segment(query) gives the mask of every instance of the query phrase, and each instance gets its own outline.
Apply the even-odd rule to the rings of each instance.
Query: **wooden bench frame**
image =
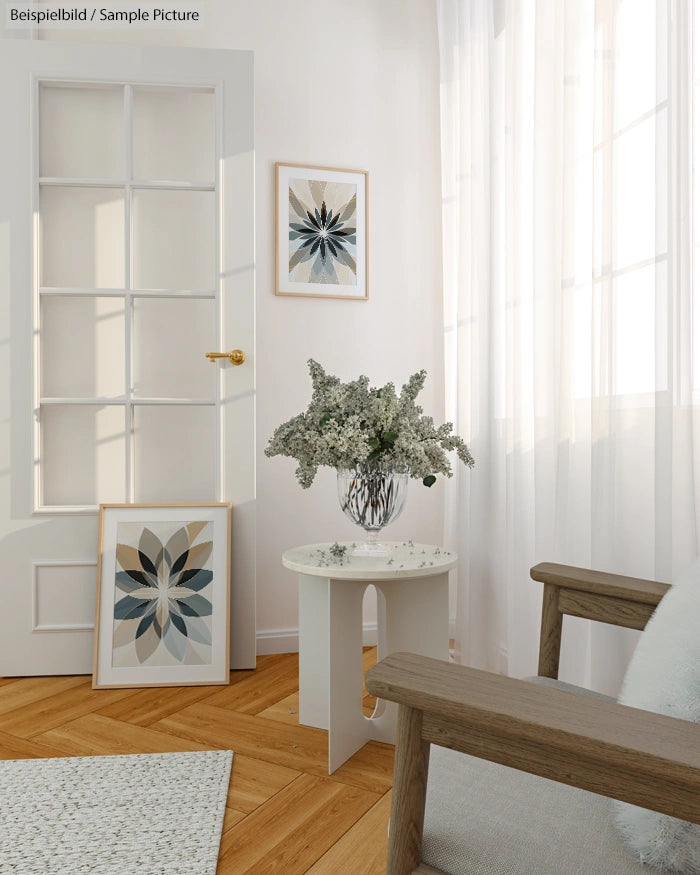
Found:
[[[369,693],[399,703],[399,711],[387,871],[391,875],[436,872],[420,863],[430,744],[436,744],[590,791],[700,823],[700,725],[511,678],[411,654],[392,654],[368,671],[364,680]],[[544,584],[539,673],[551,677],[557,677],[563,613],[632,628],[642,629],[669,585],[545,562],[531,569],[531,578]]]

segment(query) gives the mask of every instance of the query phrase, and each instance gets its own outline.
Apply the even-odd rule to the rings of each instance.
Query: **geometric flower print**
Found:
[[[213,523],[209,521],[196,521],[188,524],[165,522],[144,524],[119,522],[117,528],[113,646],[113,665],[120,667],[130,666],[199,665],[212,664],[211,611],[212,574],[211,565]]]
[[[330,284],[357,285],[356,267],[357,247],[356,227],[357,209],[357,184],[304,179],[289,179],[289,268],[288,277],[290,281]]]

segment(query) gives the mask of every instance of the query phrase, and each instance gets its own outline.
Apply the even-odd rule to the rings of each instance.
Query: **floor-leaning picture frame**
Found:
[[[229,683],[231,504],[218,502],[206,504],[100,504],[96,613],[92,688],[133,687]]]
[[[279,162],[275,164],[276,180],[276,295],[368,300],[368,172]]]

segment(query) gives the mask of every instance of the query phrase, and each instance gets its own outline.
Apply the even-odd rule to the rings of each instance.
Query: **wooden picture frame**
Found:
[[[364,171],[277,162],[275,166],[276,185],[276,295],[361,300],[368,300],[368,172]]]
[[[93,673],[93,688],[134,687],[229,683],[230,611],[230,556],[231,504],[215,502],[187,504],[101,504],[99,514],[99,543]]]

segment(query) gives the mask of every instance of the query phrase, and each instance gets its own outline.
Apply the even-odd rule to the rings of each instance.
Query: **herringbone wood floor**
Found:
[[[223,831],[217,875],[245,873],[312,873],[316,875],[370,875],[384,873],[394,747],[371,741],[330,777],[327,773],[327,732],[298,725],[298,654],[259,656],[256,671],[231,672],[231,686],[101,690],[92,690],[89,676],[0,679],[0,759],[146,753],[230,748],[235,752]],[[364,652],[367,666],[377,657],[372,648]],[[366,713],[372,712],[369,696],[364,703]]]

